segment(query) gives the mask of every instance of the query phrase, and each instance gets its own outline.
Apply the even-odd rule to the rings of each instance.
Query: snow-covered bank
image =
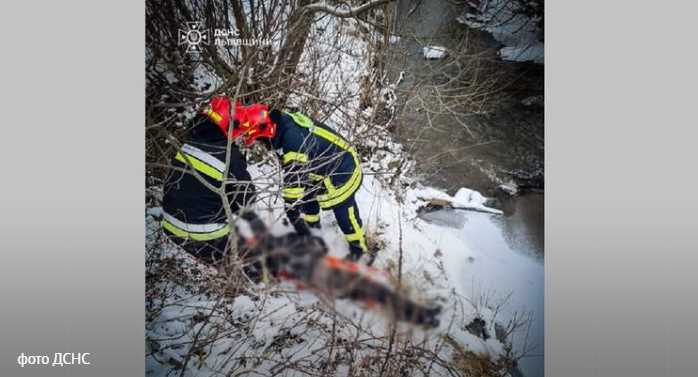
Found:
[[[401,252],[403,282],[419,300],[438,301],[444,306],[440,328],[427,332],[401,325],[400,330],[426,342],[424,347],[437,350],[442,338],[447,336],[469,351],[485,355],[495,361],[507,354],[507,345],[496,338],[517,310],[529,309],[542,293],[542,265],[509,249],[486,213],[466,212],[467,220],[463,228],[451,228],[430,223],[419,218],[416,211],[423,204],[419,195],[447,195],[435,189],[416,186],[405,190],[403,197],[371,175],[367,175],[356,198],[370,238],[383,244],[375,265],[395,276]],[[365,309],[350,301],[325,302],[309,291],[298,291],[288,282],[270,286],[261,285],[227,303],[216,302],[215,297],[198,293],[217,277],[214,271],[193,272],[201,269],[193,260],[169,243],[165,243],[164,256],[173,256],[183,271],[191,271],[193,284],[165,281],[161,289],[170,293],[169,298],[150,297],[154,302],[147,305],[154,317],[148,323],[147,336],[151,353],[147,359],[148,376],[166,376],[169,369],[185,363],[192,340],[213,337],[197,360],[189,360],[186,376],[209,375],[215,371],[243,368],[242,360],[247,360],[257,371],[274,374],[283,362],[319,362],[333,357],[313,350],[326,348],[333,338],[329,328],[341,324],[341,339],[374,339],[354,343],[358,360],[337,360],[338,373],[361,366],[358,361],[369,357],[372,349],[389,335],[390,325],[381,313]],[[330,211],[322,214],[323,228],[319,235],[327,242],[333,255],[344,256],[348,247]],[[274,197],[258,205],[258,210],[271,226],[273,232],[280,234],[291,230],[282,220],[282,208]],[[476,318],[484,318],[489,338],[483,339],[469,332],[467,326]],[[252,170],[256,179],[274,185],[270,167],[257,165]],[[150,210],[147,219],[150,234],[157,235],[156,210]],[[510,293],[509,303],[497,310],[498,301]],[[439,356],[448,360],[454,351],[442,349]],[[436,366],[431,375],[446,375],[445,369]],[[285,375],[301,374],[296,368],[285,369]],[[514,339],[514,354],[521,338],[519,333]],[[334,311],[344,319],[334,323]],[[214,318],[206,322],[202,319],[212,313]],[[149,242],[161,241],[152,237]]]

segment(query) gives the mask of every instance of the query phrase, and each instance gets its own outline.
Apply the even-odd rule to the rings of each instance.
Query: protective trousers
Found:
[[[358,207],[355,200],[354,194],[352,194],[346,200],[332,208],[337,222],[350,246],[350,252],[357,257],[367,251],[365,235],[361,218]],[[294,213],[289,213],[289,218],[293,223],[294,227],[301,233],[306,233],[303,229],[304,224],[299,224],[302,222],[313,228],[320,228],[320,206],[317,200],[311,197],[306,197],[300,205],[300,211],[289,211]]]

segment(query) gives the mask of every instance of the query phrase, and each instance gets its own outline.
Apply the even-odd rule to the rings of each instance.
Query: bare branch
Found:
[[[302,8],[305,10],[312,12],[322,12],[331,14],[337,17],[344,18],[354,17],[364,12],[374,8],[380,5],[386,4],[394,0],[375,0],[356,7],[349,7],[344,3],[345,6],[339,5],[333,6],[325,2],[310,4]],[[341,6],[346,9],[340,10]]]

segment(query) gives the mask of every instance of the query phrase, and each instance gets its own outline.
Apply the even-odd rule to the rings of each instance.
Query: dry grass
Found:
[[[511,362],[507,360],[501,359],[494,363],[487,355],[483,355],[467,350],[459,343],[448,335],[444,336],[444,342],[455,350],[451,362],[451,366],[461,375],[467,377],[501,377],[508,376]]]

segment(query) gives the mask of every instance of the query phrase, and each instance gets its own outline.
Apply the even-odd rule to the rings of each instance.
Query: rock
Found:
[[[478,317],[474,319],[465,327],[467,331],[476,336],[482,339],[486,340],[490,337],[487,331],[486,326],[486,322]]]
[[[530,172],[520,170],[518,171],[511,172],[512,177],[517,186],[520,191],[542,191],[544,188],[544,174],[542,169],[537,169],[537,170]]]

